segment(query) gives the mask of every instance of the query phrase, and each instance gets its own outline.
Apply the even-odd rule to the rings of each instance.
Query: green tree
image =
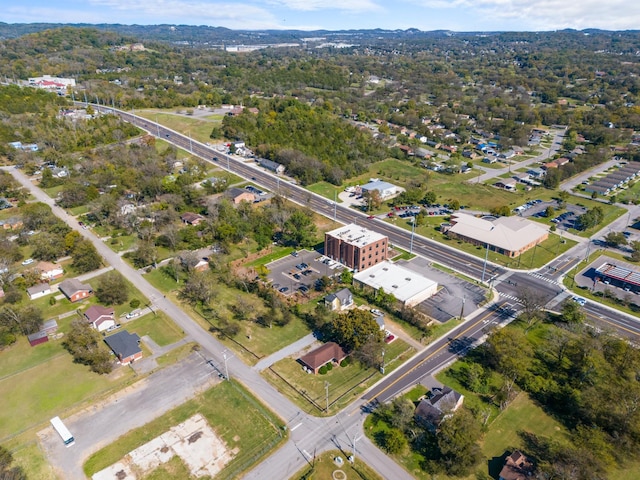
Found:
[[[481,451],[478,443],[481,433],[480,425],[467,409],[462,408],[456,411],[453,415],[446,418],[440,423],[436,438],[440,457],[438,461],[449,475],[464,476],[467,472],[481,460]]]
[[[0,479],[5,480],[27,480],[27,477],[23,470],[21,466],[12,466],[14,460],[12,455],[10,451],[6,448],[4,446],[0,446]]]
[[[316,228],[313,222],[310,214],[300,210],[295,210],[284,224],[282,235],[282,239],[285,244],[304,247],[313,245],[316,232]]]
[[[396,428],[391,428],[381,433],[381,447],[385,450],[391,454],[398,454],[402,452],[406,449],[408,444],[407,440],[402,431]]]
[[[358,350],[371,337],[382,342],[382,333],[377,323],[370,312],[358,309],[354,309],[344,314],[338,315],[330,324],[330,337],[348,351]]]
[[[625,236],[622,232],[610,232],[605,235],[604,239],[608,247],[617,247],[620,245],[627,245],[627,240]]]
[[[562,304],[561,316],[562,320],[567,323],[576,324],[581,324],[585,322],[586,316],[583,310],[578,303],[571,300],[567,300]]]
[[[127,284],[123,276],[119,272],[111,271],[105,274],[100,278],[98,286],[95,293],[100,302],[106,305],[120,305],[126,302],[129,294]]]
[[[424,196],[421,202],[429,206],[437,202],[437,195],[435,191],[427,191]]]
[[[90,241],[84,240],[79,240],[76,244],[72,252],[73,263],[72,264],[75,270],[81,273],[89,272],[98,269],[102,264],[102,259],[94,246]]]
[[[110,373],[113,367],[111,360],[110,354],[105,346],[99,333],[94,329],[85,321],[78,319],[73,321],[69,332],[65,337],[63,345],[73,356],[75,362],[89,366],[92,371],[102,374]]]

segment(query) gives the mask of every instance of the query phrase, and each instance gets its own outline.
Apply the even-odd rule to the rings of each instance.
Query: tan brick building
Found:
[[[384,261],[388,258],[388,238],[380,233],[375,232],[354,224],[350,224],[332,231],[325,233],[324,252],[326,256],[341,263],[354,270],[361,271]]]

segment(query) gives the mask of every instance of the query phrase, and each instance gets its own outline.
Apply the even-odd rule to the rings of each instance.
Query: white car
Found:
[[[587,300],[581,297],[575,296],[574,295],[573,300],[575,302],[582,306],[586,305],[587,301]]]
[[[29,265],[33,263],[34,263],[34,259],[30,258],[28,258],[22,262],[22,265],[27,266],[25,265]]]

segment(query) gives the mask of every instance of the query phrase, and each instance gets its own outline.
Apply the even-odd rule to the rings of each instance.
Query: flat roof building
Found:
[[[451,216],[451,226],[444,228],[445,233],[452,238],[457,238],[470,243],[488,248],[509,257],[516,257],[548,238],[549,233],[547,228],[536,223],[518,216],[506,217],[501,217],[491,220],[476,217],[472,215],[461,213],[457,213]]]
[[[325,233],[324,254],[330,258],[337,261],[354,270],[359,271],[369,268],[387,259],[388,257],[388,238],[381,234],[354,224],[350,224]]]
[[[379,194],[382,199],[388,198],[398,193],[398,187],[388,182],[377,180],[373,180],[366,184],[361,187],[362,192],[371,192],[377,190]]]
[[[354,275],[353,280],[354,286],[368,287],[377,290],[381,289],[388,294],[393,294],[395,298],[405,306],[413,306],[431,297],[437,292],[438,286],[437,282],[429,279],[409,269],[389,261],[385,261]]]

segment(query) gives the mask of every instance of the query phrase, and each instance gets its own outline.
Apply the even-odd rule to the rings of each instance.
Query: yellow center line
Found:
[[[591,317],[594,321],[599,322],[603,322],[608,324],[614,327],[614,328],[623,330],[636,336],[640,336],[640,333],[637,332],[627,328],[615,323],[609,321],[603,318],[598,317],[592,314],[587,313],[587,317]]]
[[[481,318],[475,321],[468,327],[464,330],[458,333],[454,338],[447,342],[423,359],[413,367],[403,374],[396,379],[386,387],[377,394],[376,397],[379,396],[385,392],[419,367],[423,365],[427,361],[432,358],[442,350],[447,347],[448,347],[452,340],[458,339],[467,332],[477,326],[481,322],[487,318],[495,314],[495,311],[491,311]],[[498,308],[501,308],[508,301],[505,301],[500,304]]]

